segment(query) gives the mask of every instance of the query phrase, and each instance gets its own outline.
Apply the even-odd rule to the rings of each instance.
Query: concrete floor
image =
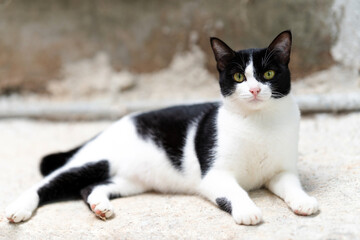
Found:
[[[52,151],[65,150],[89,138],[109,125],[110,122],[59,123],[23,120],[0,120],[0,196],[0,239],[302,239],[360,239],[360,122],[360,112],[339,116],[321,114],[303,118],[300,133],[300,158],[298,164],[302,182],[308,193],[318,199],[321,211],[318,215],[310,217],[295,216],[282,201],[265,190],[254,191],[250,195],[263,212],[264,222],[258,226],[237,226],[231,216],[210,203],[196,196],[162,195],[153,193],[113,200],[115,211],[115,217],[105,222],[97,219],[81,200],[49,204],[38,209],[30,221],[19,224],[9,224],[4,215],[4,208],[22,192],[40,179],[38,167],[40,157]]]

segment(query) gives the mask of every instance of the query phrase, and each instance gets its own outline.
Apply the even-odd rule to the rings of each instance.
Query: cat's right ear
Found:
[[[215,58],[217,62],[217,68],[219,71],[223,71],[225,68],[228,62],[235,56],[235,52],[226,44],[221,40],[217,38],[213,37],[211,37],[210,40],[211,46],[215,56]]]

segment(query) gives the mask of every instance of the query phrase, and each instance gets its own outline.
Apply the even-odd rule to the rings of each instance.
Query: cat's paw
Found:
[[[103,202],[96,204],[92,204],[90,205],[92,210],[95,214],[98,217],[103,220],[105,220],[111,217],[113,214],[114,213],[112,205],[111,206],[110,202]]]
[[[16,223],[28,220],[31,217],[32,213],[31,209],[29,209],[28,204],[24,201],[16,201],[7,207],[5,211],[6,217],[9,221],[9,222]]]
[[[319,210],[319,206],[317,200],[313,197],[308,196],[304,196],[302,197],[294,198],[290,200],[287,200],[286,202],[290,208],[294,213],[298,215],[305,216],[311,215],[317,213]]]
[[[10,205],[6,210],[6,218],[7,218],[9,222],[16,223],[28,220],[31,217],[32,213],[32,212],[21,206],[14,205]]]
[[[33,212],[36,208],[38,204],[38,199],[39,199],[37,194],[32,192],[30,192],[24,194],[15,201],[8,206],[5,211],[6,218],[10,221],[8,222],[16,223],[28,220],[32,215]]]
[[[91,199],[89,195],[88,202],[93,212],[94,212],[96,216],[103,220],[105,220],[111,217],[113,214],[114,213],[112,204],[110,202],[107,198],[100,198],[92,197]]]
[[[260,209],[256,206],[253,204],[254,205],[243,206],[239,209],[234,209],[234,212],[233,210],[232,215],[234,219],[237,224],[248,225],[255,225],[259,224],[262,220],[262,213]]]

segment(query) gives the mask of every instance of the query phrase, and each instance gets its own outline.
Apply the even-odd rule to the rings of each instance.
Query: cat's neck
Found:
[[[259,107],[251,108],[247,107],[245,104],[243,105],[236,101],[232,101],[231,99],[223,99],[222,104],[222,108],[231,115],[236,116],[243,118],[250,117],[277,117],[277,116],[281,117],[281,115],[286,113],[296,115],[294,116],[299,116],[300,114],[297,104],[295,100],[291,94],[279,99],[271,99],[263,104],[258,106]]]

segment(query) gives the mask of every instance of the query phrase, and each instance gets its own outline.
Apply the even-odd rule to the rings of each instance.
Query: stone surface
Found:
[[[4,208],[15,198],[27,188],[41,179],[38,169],[39,160],[41,156],[52,151],[65,150],[91,137],[109,125],[109,122],[57,123],[23,120],[0,120],[0,168],[2,172],[0,176],[0,239],[285,239],[360,239],[360,190],[360,150],[359,146],[360,112],[346,115],[330,115],[320,114],[303,118],[300,131],[300,156],[298,164],[302,182],[307,192],[318,199],[321,211],[318,215],[310,217],[296,216],[286,207],[285,203],[265,190],[254,191],[250,195],[263,212],[264,221],[261,225],[249,227],[236,225],[230,215],[220,210],[212,204],[196,196],[164,195],[150,193],[132,197],[112,200],[115,210],[115,217],[105,222],[96,218],[81,200],[49,204],[38,209],[30,221],[20,224],[9,224],[4,216]]]

